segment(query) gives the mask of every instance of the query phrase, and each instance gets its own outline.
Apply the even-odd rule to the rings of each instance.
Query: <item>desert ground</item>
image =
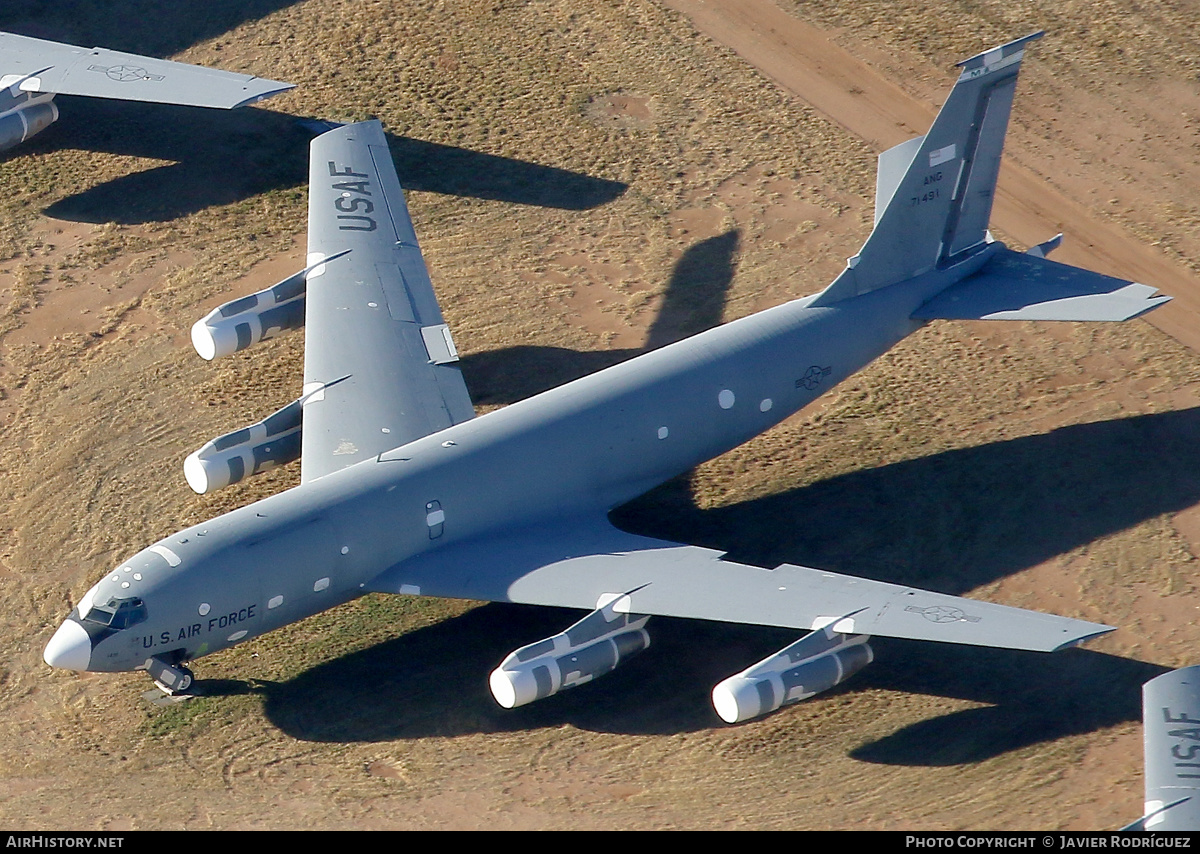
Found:
[[[787,0],[575,0],[475,3],[464,0],[207,0],[47,3],[13,0],[0,7],[0,29],[228,68],[300,84],[288,94],[232,114],[62,98],[60,123],[0,159],[0,825],[15,829],[761,829],[1112,829],[1138,817],[1142,806],[1140,684],[1167,669],[1198,662],[1200,510],[1200,45],[1194,4],[1064,0],[864,0],[851,4]],[[1036,29],[1048,33],[1025,57],[993,221],[995,236],[1021,248],[1064,232],[1057,259],[1155,285],[1176,299],[1146,319],[1119,325],[936,322],[778,428],[617,511],[627,529],[710,546],[759,564],[796,563],[1112,624],[1118,631],[1054,656],[878,639],[875,663],[837,689],[748,724],[725,727],[708,704],[711,685],[795,639],[780,630],[652,619],[652,649],[601,680],[512,712],[489,696],[485,676],[510,650],[566,628],[573,612],[373,595],[195,663],[204,696],[168,707],[147,701],[148,677],[54,672],[40,660],[43,646],[77,598],[120,560],[177,529],[298,483],[293,465],[200,498],[183,481],[182,458],[212,437],[260,418],[299,394],[304,335],[296,332],[210,364],[191,351],[189,326],[221,301],[270,285],[304,265],[308,120],[381,118],[472,397],[483,412],[697,331],[824,287],[870,231],[877,153],[925,130],[955,77],[954,62]]]

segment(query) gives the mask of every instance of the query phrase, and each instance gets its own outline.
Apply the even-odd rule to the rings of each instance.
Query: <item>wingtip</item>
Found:
[[[1152,296],[1147,298],[1144,307],[1124,319],[1132,319],[1141,317],[1151,311],[1171,301],[1173,297],[1164,295],[1162,296]]]
[[[1052,652],[1058,652],[1063,650],[1081,645],[1093,639],[1116,630],[1116,627],[1099,624],[1094,624],[1084,623],[1084,625],[1091,628],[1084,633],[1078,634],[1073,638],[1061,644],[1053,649]]]
[[[332,127],[328,130],[318,134],[312,141],[311,145],[316,146],[326,137],[333,138],[338,135],[351,138],[364,138],[371,144],[381,144],[386,145],[386,137],[381,120],[373,118],[357,122],[344,124],[331,123]]]
[[[232,105],[231,109],[243,107],[272,97],[296,88],[296,84],[270,80],[260,78],[256,78],[247,84],[246,89],[254,89],[253,93],[244,99]]]

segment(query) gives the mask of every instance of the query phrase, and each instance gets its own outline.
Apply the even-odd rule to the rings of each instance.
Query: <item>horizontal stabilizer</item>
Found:
[[[366,586],[372,591],[592,609],[616,596],[623,597],[620,612],[713,620],[811,630],[830,626],[838,632],[1050,652],[1112,630],[1108,626],[794,565],[766,569],[725,560],[719,551],[647,538],[619,531],[605,520],[599,523],[569,521],[453,544],[421,554],[387,571]]]
[[[1061,245],[1064,235],[1060,232],[1053,237],[1026,250],[1026,254],[1036,257],[1043,258],[1048,257],[1051,252],[1055,250]]]
[[[942,292],[914,312],[913,317],[920,320],[945,319],[1053,320],[1058,321],[1123,321],[1144,313],[1168,301],[1171,297],[1155,296],[1156,288],[1058,263],[1033,254],[1001,249],[980,271]]]

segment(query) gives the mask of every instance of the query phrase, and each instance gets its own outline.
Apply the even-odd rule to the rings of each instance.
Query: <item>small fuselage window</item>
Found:
[[[147,620],[146,608],[142,599],[135,597],[121,599],[112,598],[104,605],[94,605],[83,619],[103,625],[115,630],[124,629]]]

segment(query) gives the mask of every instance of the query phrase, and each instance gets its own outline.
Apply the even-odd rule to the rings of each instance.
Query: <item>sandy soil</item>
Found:
[[[144,9],[136,30],[83,3],[71,20],[34,19],[21,3],[0,14],[0,27],[257,72],[302,84],[294,93],[231,117],[66,100],[60,125],[0,162],[0,580],[0,685],[0,816],[9,827],[80,828],[1108,828],[1135,818],[1141,808],[1139,684],[1166,668],[1195,662],[1195,561],[1200,552],[1200,397],[1198,256],[1196,67],[1200,51],[1177,9],[1089,3],[1086,29],[1070,25],[1073,3],[858,2],[852,9],[761,0],[524,4],[408,3],[402,16],[388,2],[214,3],[201,15]],[[647,533],[729,549],[743,559],[809,564],[1120,625],[1087,649],[1047,656],[879,641],[876,663],[842,688],[743,727],[722,727],[706,702],[711,684],[791,640],[779,632],[658,620],[653,650],[600,682],[509,714],[487,697],[485,673],[511,649],[568,625],[566,612],[371,597],[198,663],[209,696],[167,709],[143,701],[147,679],[50,672],[39,652],[66,609],[108,566],[170,531],[295,483],[291,468],[197,499],[182,482],[180,460],[210,437],[257,418],[296,395],[303,337],[290,335],[210,366],[191,353],[186,329],[216,303],[281,279],[303,263],[304,137],[292,117],[382,118],[475,402],[492,408],[673,339],[825,285],[868,232],[877,151],[925,130],[953,77],[952,61],[1043,26],[1023,72],[994,222],[998,236],[1022,246],[1065,231],[1060,259],[1157,285],[1176,300],[1146,321],[1120,326],[935,323],[785,425],[627,507],[623,522]]]

